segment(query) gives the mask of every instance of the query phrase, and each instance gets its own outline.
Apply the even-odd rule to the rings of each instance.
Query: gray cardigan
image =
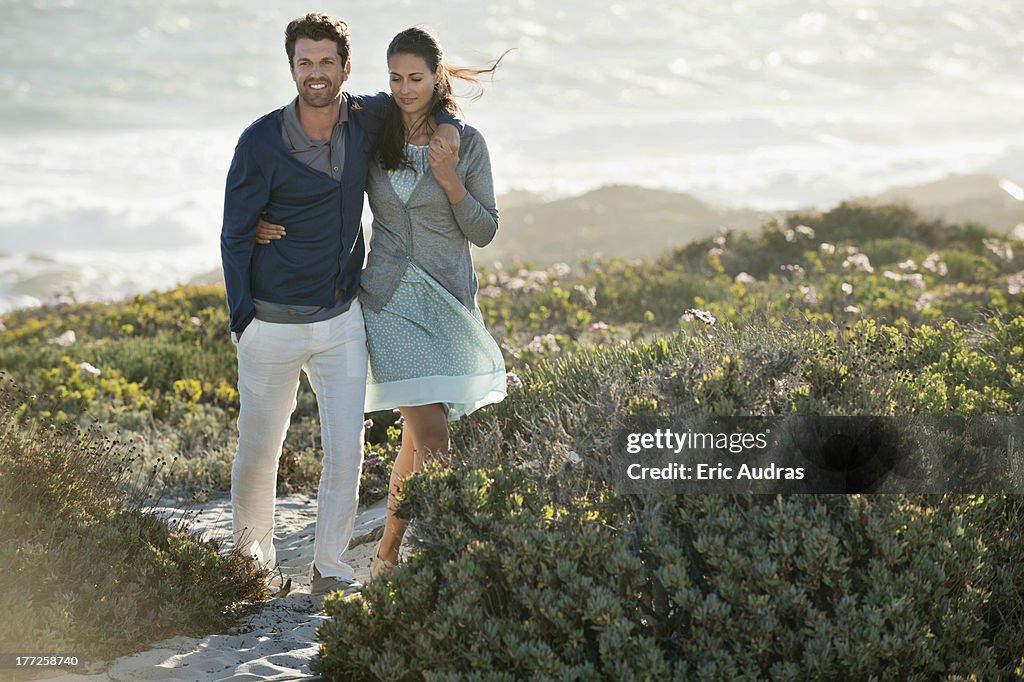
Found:
[[[488,151],[482,135],[472,127],[464,126],[456,172],[469,193],[456,205],[451,204],[429,167],[414,189],[407,202],[403,204],[394,189],[387,172],[377,162],[371,162],[366,187],[373,218],[369,257],[361,276],[360,302],[378,313],[390,300],[409,262],[413,262],[435,279],[468,309],[473,310],[478,285],[469,246],[470,242],[482,248],[492,240],[498,230],[498,218]]]

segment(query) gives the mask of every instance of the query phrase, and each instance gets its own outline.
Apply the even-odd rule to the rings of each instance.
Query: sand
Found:
[[[145,680],[208,681],[223,680],[299,680],[312,678],[309,665],[318,650],[314,631],[329,619],[322,611],[323,597],[309,596],[309,573],[313,549],[316,499],[304,493],[278,498],[276,535],[279,560],[285,574],[294,580],[290,596],[271,600],[229,632],[199,638],[177,637],[155,643],[149,650],[114,660],[104,672],[93,674],[75,674],[59,673],[45,679],[55,682],[130,682]],[[355,568],[357,579],[365,583],[369,576],[370,555],[375,543],[362,537],[383,526],[386,501],[382,500],[359,511],[353,543],[343,559]],[[228,496],[220,496],[204,506],[204,512],[192,525],[206,536],[223,541],[230,536],[231,512]],[[159,511],[173,514],[173,507],[164,506]]]

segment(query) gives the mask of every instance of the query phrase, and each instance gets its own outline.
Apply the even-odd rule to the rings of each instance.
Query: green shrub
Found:
[[[424,520],[422,553],[354,606],[333,605],[344,618],[324,630],[323,670],[336,677],[462,678],[473,668],[489,679],[545,678],[856,679],[1008,677],[1021,652],[1020,506],[1011,497],[956,500],[829,498],[635,499],[615,495],[608,485],[607,455],[618,420],[626,415],[925,414],[1021,414],[1024,410],[1024,299],[1019,294],[1024,249],[982,227],[926,221],[904,207],[843,204],[829,212],[794,214],[755,233],[728,233],[694,242],[652,261],[600,260],[581,267],[482,271],[480,308],[523,388],[454,427],[455,472],[434,471],[409,482],[407,508]],[[50,570],[72,571],[75,555],[115,547],[32,613],[8,599],[0,604],[47,641],[73,642],[94,619],[125,625],[124,631],[95,635],[96,651],[128,647],[128,632],[141,638],[192,628],[184,604],[163,588],[210,607],[197,618],[211,624],[228,596],[209,577],[219,553],[107,499],[128,478],[166,493],[228,487],[238,405],[234,350],[228,339],[225,297],[220,287],[182,287],[110,304],[78,303],[5,313],[0,330],[0,366],[39,399],[13,410],[0,462],[4,538],[35,533],[42,541],[6,543],[17,590],[35,589],[34,575],[55,586]],[[279,490],[313,489],[319,476],[319,429],[314,395],[303,381],[279,469]],[[368,433],[360,502],[384,495],[401,434],[387,414]],[[81,454],[99,439],[116,437],[136,448],[119,478]],[[57,487],[21,480],[52,466]],[[64,510],[49,526],[36,502]],[[83,442],[72,430],[95,422],[96,434]],[[64,472],[96,471],[86,485]],[[65,431],[41,438],[55,422]],[[76,331],[70,346],[58,337]]]
[[[0,632],[0,651],[70,651],[94,659],[110,659],[144,646],[155,640],[179,634],[198,635],[221,630],[236,620],[246,603],[266,597],[262,574],[251,561],[238,555],[221,553],[217,543],[192,536],[184,522],[170,525],[143,511],[141,501],[131,496],[126,463],[131,454],[103,437],[99,428],[86,432],[67,424],[61,427],[43,422],[34,431],[23,431],[12,418],[22,399],[7,385],[0,386],[0,537],[0,562],[5,568],[0,604],[6,625]]]
[[[1021,505],[1003,498],[966,506],[956,499],[838,496],[749,497],[686,496],[615,499],[565,506],[552,503],[545,486],[526,470],[433,469],[407,482],[405,510],[419,520],[420,550],[405,566],[364,588],[360,598],[327,600],[326,610],[334,619],[317,632],[322,648],[313,670],[330,679],[581,679],[803,680],[808,679],[992,679],[1010,675],[1020,660],[1024,545],[1020,544]]]
[[[402,512],[417,519],[418,551],[404,567],[365,588],[361,598],[326,602],[332,622],[320,629],[321,655],[314,668],[329,679],[794,679],[1003,679],[1019,666],[1024,618],[1024,546],[1021,536],[1024,506],[1007,497],[966,498],[798,496],[787,497],[620,496],[611,489],[608,461],[616,419],[629,414],[804,414],[1011,413],[1021,394],[1018,370],[998,366],[988,356],[1000,352],[1016,358],[1024,317],[991,320],[985,333],[949,323],[938,328],[882,325],[870,319],[842,327],[696,326],[665,340],[584,350],[521,370],[522,387],[456,430],[454,459],[407,481]],[[1001,399],[991,386],[1016,386]],[[938,378],[938,384],[916,384],[923,375]]]

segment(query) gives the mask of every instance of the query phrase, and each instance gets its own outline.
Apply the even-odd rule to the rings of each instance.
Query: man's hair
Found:
[[[315,41],[326,40],[334,40],[337,44],[337,48],[343,65],[349,61],[351,45],[348,26],[343,20],[314,12],[289,22],[285,32],[285,46],[290,67],[293,63],[296,41],[300,38],[307,38]]]

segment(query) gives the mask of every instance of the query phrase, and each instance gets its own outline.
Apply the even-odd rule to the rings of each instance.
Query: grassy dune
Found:
[[[947,225],[894,206],[843,205],[825,214],[798,214],[755,231],[718,233],[647,261],[620,258],[536,269],[524,264],[481,272],[480,305],[511,370],[509,399],[457,425],[451,467],[436,467],[409,484],[406,507],[420,518],[421,549],[412,562],[353,602],[327,602],[335,621],[321,632],[320,672],[337,679],[453,676],[470,666],[493,678],[618,679],[690,675],[696,679],[946,679],[1013,677],[1024,648],[1022,506],[1012,498],[798,496],[787,498],[616,495],[609,484],[607,462],[615,420],[627,415],[906,415],[1015,415],[1024,411],[1024,245],[977,225]],[[227,488],[238,399],[222,289],[184,287],[112,304],[68,304],[7,314],[0,332],[0,366],[33,400],[9,400],[5,446],[0,448],[1,522],[15,540],[4,563],[22,561],[24,576],[40,569],[31,556],[65,554],[67,528],[43,538],[24,518],[23,472],[65,466],[54,452],[74,455],[115,436],[130,451],[117,485],[62,483],[63,508],[85,506],[87,488],[104,490],[99,512],[80,516],[76,552],[99,552],[122,533],[151,537],[120,524],[133,488],[196,497]],[[312,392],[303,384],[278,477],[281,490],[312,490],[318,475],[318,429]],[[391,414],[378,414],[369,428],[362,501],[381,497],[400,433]],[[214,566],[218,551],[191,545],[173,530],[146,545],[159,566]],[[130,613],[68,609],[67,632],[129,622]],[[209,597],[208,626],[240,600],[238,593]],[[149,576],[139,582],[136,604],[166,599]],[[54,591],[37,590],[33,611],[62,608]],[[117,562],[128,575],[146,573],[135,550]],[[213,568],[182,569],[201,589]],[[68,581],[69,567],[56,561],[49,585]],[[110,601],[119,591],[110,581],[93,583]],[[68,434],[87,425],[93,431],[83,439]],[[156,632],[146,629],[129,645],[138,645]],[[70,470],[109,471],[98,463]]]

